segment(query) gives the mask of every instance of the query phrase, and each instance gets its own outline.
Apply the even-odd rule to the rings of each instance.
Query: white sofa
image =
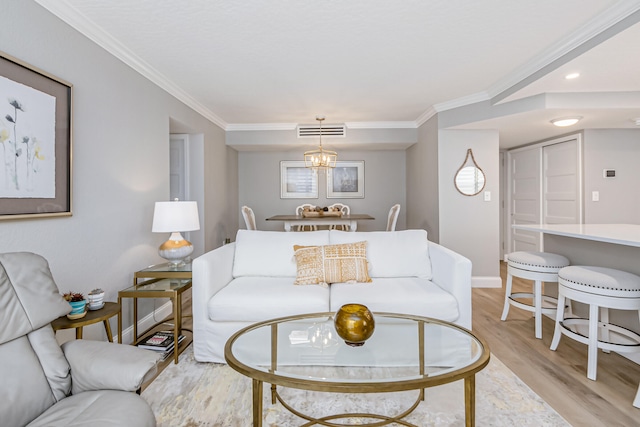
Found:
[[[284,232],[239,230],[234,243],[225,245],[193,260],[193,286],[192,290],[194,349],[195,358],[199,361],[224,363],[224,344],[235,332],[253,323],[279,317],[306,313],[336,312],[344,303],[364,303],[373,312],[404,313],[441,319],[471,329],[471,262],[466,258],[440,245],[428,241],[426,230],[411,230],[388,232],[350,232],[331,230],[308,232]],[[294,285],[296,270],[293,245],[324,245],[366,241],[371,283],[335,283],[328,286],[310,285]]]

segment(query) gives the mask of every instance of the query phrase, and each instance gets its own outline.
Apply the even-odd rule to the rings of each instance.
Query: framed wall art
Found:
[[[318,175],[314,170],[305,167],[305,161],[280,161],[281,198],[318,198]]]
[[[45,72],[30,66],[0,51],[0,220],[71,215],[72,193],[72,85]]]
[[[364,186],[365,182],[364,175],[364,161],[338,161],[335,168],[328,170],[327,177],[327,198],[364,198]]]

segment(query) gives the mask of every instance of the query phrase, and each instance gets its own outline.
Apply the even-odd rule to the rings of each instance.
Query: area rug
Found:
[[[142,396],[152,406],[159,427],[193,427],[200,426],[223,427],[245,427],[252,426],[251,381],[224,364],[202,363],[195,361],[191,347],[180,356],[179,364],[171,364],[142,392]],[[476,426],[502,426],[541,427],[570,426],[567,422],[492,354],[489,365],[476,375]],[[354,412],[377,413],[393,416],[403,411],[416,400],[417,391],[358,395],[310,392],[279,387],[281,394],[291,406],[304,413],[318,417],[334,413]],[[427,389],[425,399],[406,420],[418,426],[464,426],[464,401],[463,380]],[[290,427],[304,424],[304,420],[290,413],[279,404],[271,405],[270,394],[265,387],[263,427]],[[341,421],[346,425],[365,424],[372,421],[356,418]]]

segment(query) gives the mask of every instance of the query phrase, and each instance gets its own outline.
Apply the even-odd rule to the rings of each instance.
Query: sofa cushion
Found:
[[[367,242],[357,242],[345,244],[317,246],[294,246],[295,256],[297,267],[297,276],[294,284],[320,284],[325,285],[338,282],[347,282],[351,283],[372,281],[367,272],[368,267],[367,256]]]
[[[274,318],[305,313],[324,312],[329,311],[329,288],[317,286],[294,286],[291,277],[240,277],[233,280],[210,299],[207,307],[209,318],[213,321],[229,321],[256,322]],[[295,234],[293,233],[280,233],[284,234]]]
[[[296,277],[296,266],[293,245],[316,246],[329,244],[329,230],[309,232],[288,232],[245,230],[240,229],[237,233],[233,267],[233,277],[254,276],[281,277]]]
[[[430,317],[446,321],[456,321],[459,316],[458,304],[456,298],[429,280],[415,277],[406,277],[404,278],[373,278],[372,283],[366,284],[357,283],[353,284],[335,283],[331,285],[331,311],[336,311],[343,305],[349,303],[358,303],[366,305],[373,312],[380,312],[399,313]]]
[[[330,230],[329,238],[331,244],[351,243],[364,240],[368,242],[367,253],[369,264],[369,274],[372,278],[379,277],[418,277],[428,279],[432,278],[431,264],[429,256],[427,234],[426,230],[408,230],[388,232],[350,232]]]

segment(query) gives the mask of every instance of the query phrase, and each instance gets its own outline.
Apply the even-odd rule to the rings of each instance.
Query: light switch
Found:
[[[484,194],[484,201],[491,201],[491,192],[489,191],[485,191]]]
[[[596,202],[599,201],[599,191],[592,191],[592,201]]]

